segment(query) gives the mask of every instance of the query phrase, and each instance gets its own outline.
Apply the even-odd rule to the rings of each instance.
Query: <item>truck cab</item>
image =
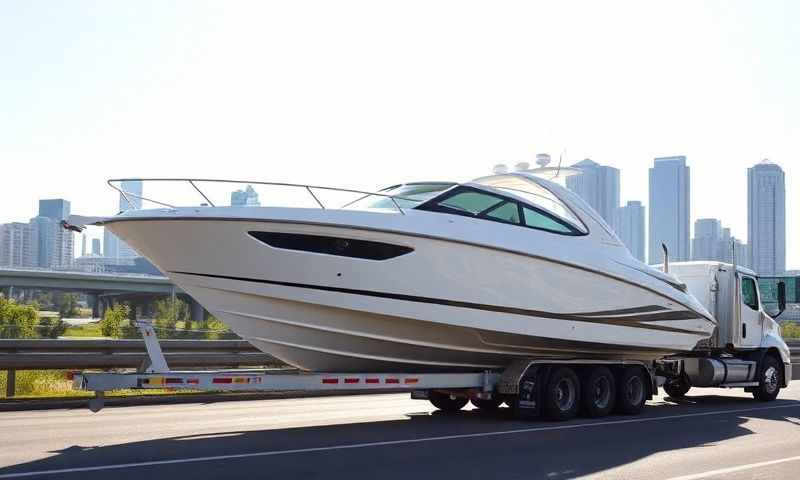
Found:
[[[792,377],[790,352],[780,333],[780,325],[774,320],[785,308],[785,287],[783,283],[778,283],[778,294],[779,312],[767,312],[759,290],[758,276],[752,270],[721,262],[682,262],[669,264],[669,273],[685,284],[689,292],[711,312],[717,321],[717,326],[709,339],[698,344],[695,351],[681,359],[679,379],[668,380],[664,387],[669,391],[668,386],[688,382],[689,386],[743,387],[761,399],[768,400],[777,396],[777,390],[787,386]]]

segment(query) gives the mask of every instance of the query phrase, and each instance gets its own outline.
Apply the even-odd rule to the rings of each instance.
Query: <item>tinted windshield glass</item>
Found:
[[[403,198],[395,198],[394,201],[390,198],[376,195],[369,195],[361,198],[345,206],[346,208],[361,209],[371,209],[375,208],[384,209],[396,209],[395,203],[402,208],[412,208],[432,198],[443,191],[455,185],[451,183],[416,183],[394,186],[380,191],[379,193]]]

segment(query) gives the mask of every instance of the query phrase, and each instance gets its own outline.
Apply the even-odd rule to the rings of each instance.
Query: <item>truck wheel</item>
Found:
[[[580,402],[580,382],[578,377],[574,371],[568,367],[560,367],[553,371],[547,384],[544,394],[544,410],[546,417],[552,420],[567,420],[575,417],[578,413]]]
[[[672,398],[676,399],[684,397],[691,387],[689,380],[684,375],[679,378],[670,380],[665,383],[663,387],[668,396]]]
[[[470,403],[477,408],[484,411],[496,411],[503,402],[500,398],[495,397],[490,399],[471,398]]]
[[[752,392],[755,399],[763,402],[775,400],[780,390],[782,382],[782,371],[779,361],[772,355],[768,355],[764,357],[760,371],[759,386],[755,388]]]
[[[628,367],[623,370],[618,383],[617,394],[617,411],[624,414],[637,414],[642,411],[646,402],[647,382],[643,369],[639,367]]]
[[[429,401],[438,409],[447,412],[454,412],[459,410],[467,404],[469,398],[463,397],[453,397],[448,394],[436,391],[431,391],[429,394]]]
[[[616,393],[616,387],[614,377],[611,371],[606,366],[595,366],[590,369],[588,373],[584,378],[581,387],[581,399],[582,411],[584,415],[594,418],[608,415],[613,409],[615,405]]]

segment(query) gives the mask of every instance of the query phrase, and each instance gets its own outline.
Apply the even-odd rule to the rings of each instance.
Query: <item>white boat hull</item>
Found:
[[[641,285],[582,267],[535,256],[417,234],[284,221],[144,218],[109,222],[108,227],[172,278],[175,283],[257,348],[299,368],[316,371],[379,371],[476,370],[501,367],[520,357],[603,358],[649,360],[674,352],[688,351],[708,336],[714,325],[707,318],[656,288],[646,286],[652,279],[643,278]],[[382,242],[414,248],[409,254],[378,261],[275,248],[250,236],[251,231],[321,235]]]

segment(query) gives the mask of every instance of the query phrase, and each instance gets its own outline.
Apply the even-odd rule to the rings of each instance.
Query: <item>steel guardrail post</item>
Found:
[[[6,392],[6,397],[11,398],[15,396],[16,384],[16,369],[7,369]]]

